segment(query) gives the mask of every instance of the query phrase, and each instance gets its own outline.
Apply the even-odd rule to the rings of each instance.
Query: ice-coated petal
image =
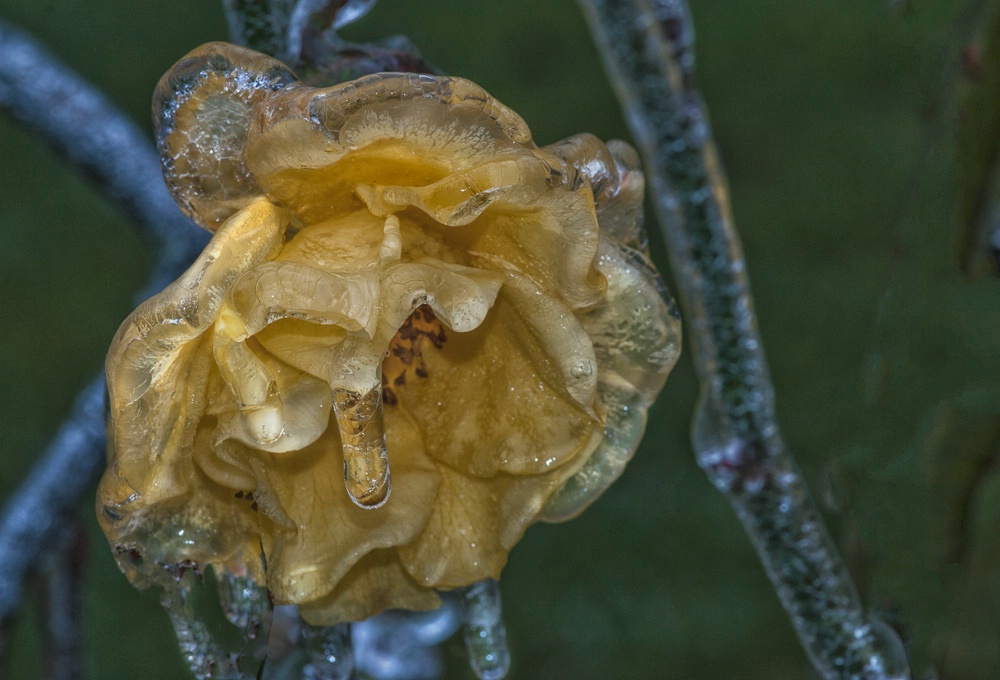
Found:
[[[541,518],[546,521],[563,521],[576,515],[602,494],[607,487],[620,476],[638,446],[645,428],[647,410],[662,387],[679,354],[681,345],[680,320],[670,302],[663,297],[659,278],[644,255],[605,238],[601,244],[598,267],[608,280],[607,298],[581,316],[581,322],[593,342],[598,365],[598,390],[607,414],[603,438],[583,467],[549,501]]]
[[[373,550],[408,544],[419,534],[433,507],[440,476],[436,466],[423,454],[419,434],[408,418],[385,418],[387,447],[402,454],[392,458],[393,482],[391,501],[378,509],[362,509],[351,501],[344,489],[344,460],[337,426],[331,422],[324,437],[293,455],[249,451],[257,479],[258,489],[253,495],[263,493],[271,497],[278,506],[272,511],[261,504],[262,542],[268,566],[268,584],[278,602],[306,603],[328,595],[345,574],[365,555]]]
[[[181,208],[201,225],[212,230],[262,192],[245,165],[244,152],[254,107],[272,93],[297,82],[293,73],[280,62],[254,51],[224,43],[209,43],[192,51],[163,76],[155,91],[153,105],[154,131],[167,184]]]
[[[461,333],[472,331],[484,321],[505,280],[504,276],[495,272],[481,270],[424,258],[421,262],[394,265],[384,272],[381,282],[381,314],[384,323],[394,334],[420,305],[427,305],[448,328]]]
[[[488,269],[518,271],[532,278],[548,293],[562,297],[576,308],[595,303],[603,289],[603,283],[593,266],[598,240],[598,227],[590,193],[575,169],[553,157],[525,154],[487,163],[424,186],[358,185],[358,194],[374,214],[381,215],[416,207],[435,220],[441,242],[452,251],[466,253],[471,264]]]
[[[620,177],[614,158],[606,145],[592,134],[584,133],[575,135],[542,148],[547,152],[565,161],[579,171],[588,181],[593,195],[595,206],[600,209],[617,196],[620,188]]]
[[[405,159],[439,169],[442,174],[478,164],[483,157],[506,151],[513,145],[528,147],[531,143],[530,132],[522,119],[475,84],[463,79],[418,74],[380,73],[325,89],[305,91],[287,90],[272,97],[268,108],[259,110],[247,152],[248,165],[255,175],[270,183],[281,171],[324,168],[346,156],[366,149],[370,152],[360,157],[381,162]],[[359,168],[362,178],[366,170],[363,163]]]
[[[204,333],[213,325],[226,294],[245,272],[274,256],[279,248],[288,219],[287,213],[265,201],[257,201],[243,209],[224,224],[197,260],[180,279],[143,304],[125,320],[114,338],[106,363],[114,463],[120,476],[137,489],[147,488],[146,477],[153,466],[188,453],[202,409],[211,368],[207,362],[211,347],[202,343]],[[166,497],[177,491],[161,483],[153,488]]]
[[[569,309],[561,301],[544,295],[528,278],[511,273],[485,323],[469,333],[449,333],[441,344],[425,343],[421,352],[423,371],[409,377],[397,390],[400,406],[418,422],[429,457],[475,476],[490,477],[499,472],[523,475],[543,473],[589,452],[594,432],[602,427],[595,411],[597,364],[590,341]]]
[[[114,468],[109,469],[102,479],[98,489],[98,518],[115,551],[122,569],[133,583],[143,587],[150,585],[173,585],[177,570],[193,564],[213,564],[232,573],[246,574],[253,578],[263,578],[259,560],[259,532],[256,514],[249,507],[233,503],[231,495],[200,474],[189,459],[171,456],[170,462],[155,466],[140,493],[119,476]],[[208,450],[211,435],[211,427],[201,427],[193,438],[194,450]],[[159,486],[166,487],[167,492],[161,492]]]
[[[337,585],[335,589],[322,598],[300,605],[300,614],[309,624],[326,626],[344,622],[359,621],[388,609],[429,610],[441,606],[441,600],[435,591],[417,583],[404,569],[396,550],[380,549],[366,554]]]
[[[645,191],[645,182],[640,163],[638,152],[629,144],[620,140],[610,140],[606,146],[613,157],[618,174],[618,189],[615,195],[599,207],[598,218],[602,232],[612,237],[625,246],[648,256],[648,238],[644,226],[643,202]]]
[[[399,548],[399,555],[407,571],[417,582],[426,587],[445,588],[460,587],[487,578],[498,578],[511,549],[519,541],[527,527],[535,521],[550,495],[578,470],[586,457],[581,455],[567,465],[539,474],[524,477],[500,473],[486,480],[458,472],[449,466],[441,466],[441,484],[433,511],[423,531],[415,541]]]

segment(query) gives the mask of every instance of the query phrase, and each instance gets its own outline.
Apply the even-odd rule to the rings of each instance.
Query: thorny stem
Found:
[[[134,217],[141,230],[157,240],[161,253],[144,295],[157,291],[179,274],[206,242],[207,236],[182,215],[165,188],[155,150],[136,125],[92,87],[23,34],[0,21],[0,106],[34,129],[62,155],[89,174],[113,201]],[[69,414],[24,482],[9,499],[0,514],[0,623],[9,619],[18,607],[24,577],[38,561],[103,466],[106,441],[103,412],[105,386],[103,375],[98,375],[83,389]]]
[[[909,678],[909,672],[899,639],[887,626],[865,616],[861,602],[790,453],[783,443],[774,414],[773,392],[758,331],[742,251],[729,206],[728,189],[710,131],[706,111],[694,83],[693,30],[684,0],[579,0],[651,176],[655,210],[667,242],[689,328],[702,391],[693,426],[693,444],[699,462],[717,488],[727,496],[744,525],[815,669],[825,678]]]

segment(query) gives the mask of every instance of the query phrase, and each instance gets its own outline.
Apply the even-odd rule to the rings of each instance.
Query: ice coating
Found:
[[[162,79],[155,99],[157,132],[167,183],[179,203],[215,237],[184,277],[137,309],[121,327],[107,358],[110,410],[109,466],[98,493],[101,522],[130,578],[141,585],[168,579],[164,564],[201,564],[266,585],[276,604],[297,604],[307,622],[323,627],[365,618],[386,608],[429,609],[441,603],[437,592],[497,578],[513,546],[533,521],[568,519],[590,503],[619,475],[638,444],[649,408],[679,351],[679,324],[643,249],[641,223],[642,176],[628,147],[583,134],[545,148],[536,147],[523,120],[477,86],[459,78],[384,73],[318,91],[302,85],[277,61],[238,47],[211,43],[187,56]]]
[[[479,680],[501,680],[507,675],[510,665],[510,654],[507,646],[505,629],[502,616],[499,585],[495,580],[489,579],[470,585],[461,592],[462,620],[462,632],[472,669]]]
[[[383,420],[382,394],[380,384],[362,393],[335,387],[333,394],[334,410],[341,438],[344,460],[344,476],[346,489],[352,501],[360,507],[374,509],[380,507],[388,501],[391,486],[389,462]]]

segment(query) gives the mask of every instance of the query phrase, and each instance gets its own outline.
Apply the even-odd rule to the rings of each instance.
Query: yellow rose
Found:
[[[319,625],[362,619],[386,608],[431,608],[440,602],[436,592],[499,576],[509,552],[532,522],[570,518],[590,503],[619,475],[643,433],[646,412],[679,352],[678,321],[640,244],[642,180],[631,148],[583,135],[539,149],[521,118],[469,81],[424,75],[380,74],[325,89],[306,88],[282,63],[245,49],[216,42],[193,51],[163,77],[154,100],[156,132],[168,184],[180,205],[215,236],[187,274],[132,313],[116,335],[106,362],[110,400],[109,463],[97,500],[102,524],[128,576],[140,586],[163,579],[169,565],[208,565],[266,583],[277,603],[297,603],[307,621]]]

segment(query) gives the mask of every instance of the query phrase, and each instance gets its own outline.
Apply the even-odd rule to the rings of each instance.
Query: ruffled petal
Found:
[[[405,570],[395,550],[379,549],[366,554],[337,584],[335,589],[324,597],[300,605],[299,610],[303,619],[312,625],[323,626],[335,625],[339,623],[360,621],[388,609],[403,609],[416,611],[433,609],[441,605],[441,600],[436,592],[417,583]]]
[[[463,79],[419,74],[380,73],[322,90],[286,90],[270,98],[268,107],[258,109],[246,155],[248,167],[274,191],[270,181],[286,170],[323,168],[364,149],[370,152],[360,157],[390,166],[398,159],[440,170],[444,175],[479,163],[482,157],[493,155],[513,145],[531,146],[531,134],[523,119],[472,82]],[[363,162],[358,167],[363,178],[367,165]]]
[[[153,102],[154,131],[167,185],[183,210],[202,226],[213,231],[226,219],[262,193],[244,162],[244,151],[255,105],[276,91],[297,82],[293,73],[280,62],[254,51],[224,43],[208,43],[189,53],[164,75],[157,86]]]
[[[182,457],[189,455],[195,427],[202,415],[210,368],[210,345],[201,344],[202,337],[214,323],[225,296],[242,274],[274,256],[280,246],[288,213],[262,200],[245,207],[221,228],[198,259],[182,277],[142,305],[122,324],[112,343],[106,364],[114,463],[120,476],[136,489],[150,489],[168,497],[175,485],[150,485],[145,478],[155,466],[163,464],[162,456]]]
[[[259,484],[253,496],[260,497],[262,542],[268,567],[268,584],[278,602],[306,603],[326,596],[360,559],[373,550],[407,544],[420,533],[432,509],[440,477],[436,468],[422,452],[419,433],[405,417],[389,413],[384,417],[388,449],[406,453],[392,458],[393,483],[391,501],[378,509],[363,509],[353,504],[344,488],[344,459],[337,427],[332,421],[323,438],[295,454],[272,454],[247,450]]]
[[[601,495],[621,474],[638,447],[645,428],[647,410],[659,392],[678,358],[681,346],[680,321],[676,308],[664,297],[659,277],[644,255],[605,237],[601,245],[598,268],[608,279],[607,297],[603,302],[581,315],[581,322],[593,342],[598,364],[598,390],[607,415],[603,438],[580,471],[568,480],[563,488],[550,499],[541,518],[546,521],[563,521],[578,514]]]
[[[513,270],[529,276],[548,294],[560,297],[574,307],[583,307],[597,302],[605,284],[593,266],[598,240],[598,225],[589,188],[574,168],[558,161],[555,157],[524,153],[516,156],[488,162],[423,186],[407,186],[382,184],[358,185],[357,193],[375,215],[384,215],[414,207],[431,216],[436,224],[432,229],[450,251],[466,254],[471,265],[498,271]]]
[[[550,495],[583,465],[586,456],[580,456],[569,464],[542,474],[527,476],[517,476],[502,473],[488,479],[477,478],[455,470],[446,465],[441,465],[441,483],[434,509],[423,531],[415,541],[399,548],[400,559],[408,572],[419,584],[431,588],[451,588],[464,586],[486,578],[498,578],[510,551],[537,517]]]
[[[597,363],[590,341],[571,311],[557,299],[546,296],[528,278],[510,273],[484,323],[469,333],[450,333],[440,347],[428,342],[422,346],[423,373],[409,378],[397,390],[400,407],[412,415],[420,429],[429,456],[465,473],[487,478],[501,471],[516,474],[539,474],[564,464],[578,454],[587,453],[593,433],[602,426],[595,408]]]

